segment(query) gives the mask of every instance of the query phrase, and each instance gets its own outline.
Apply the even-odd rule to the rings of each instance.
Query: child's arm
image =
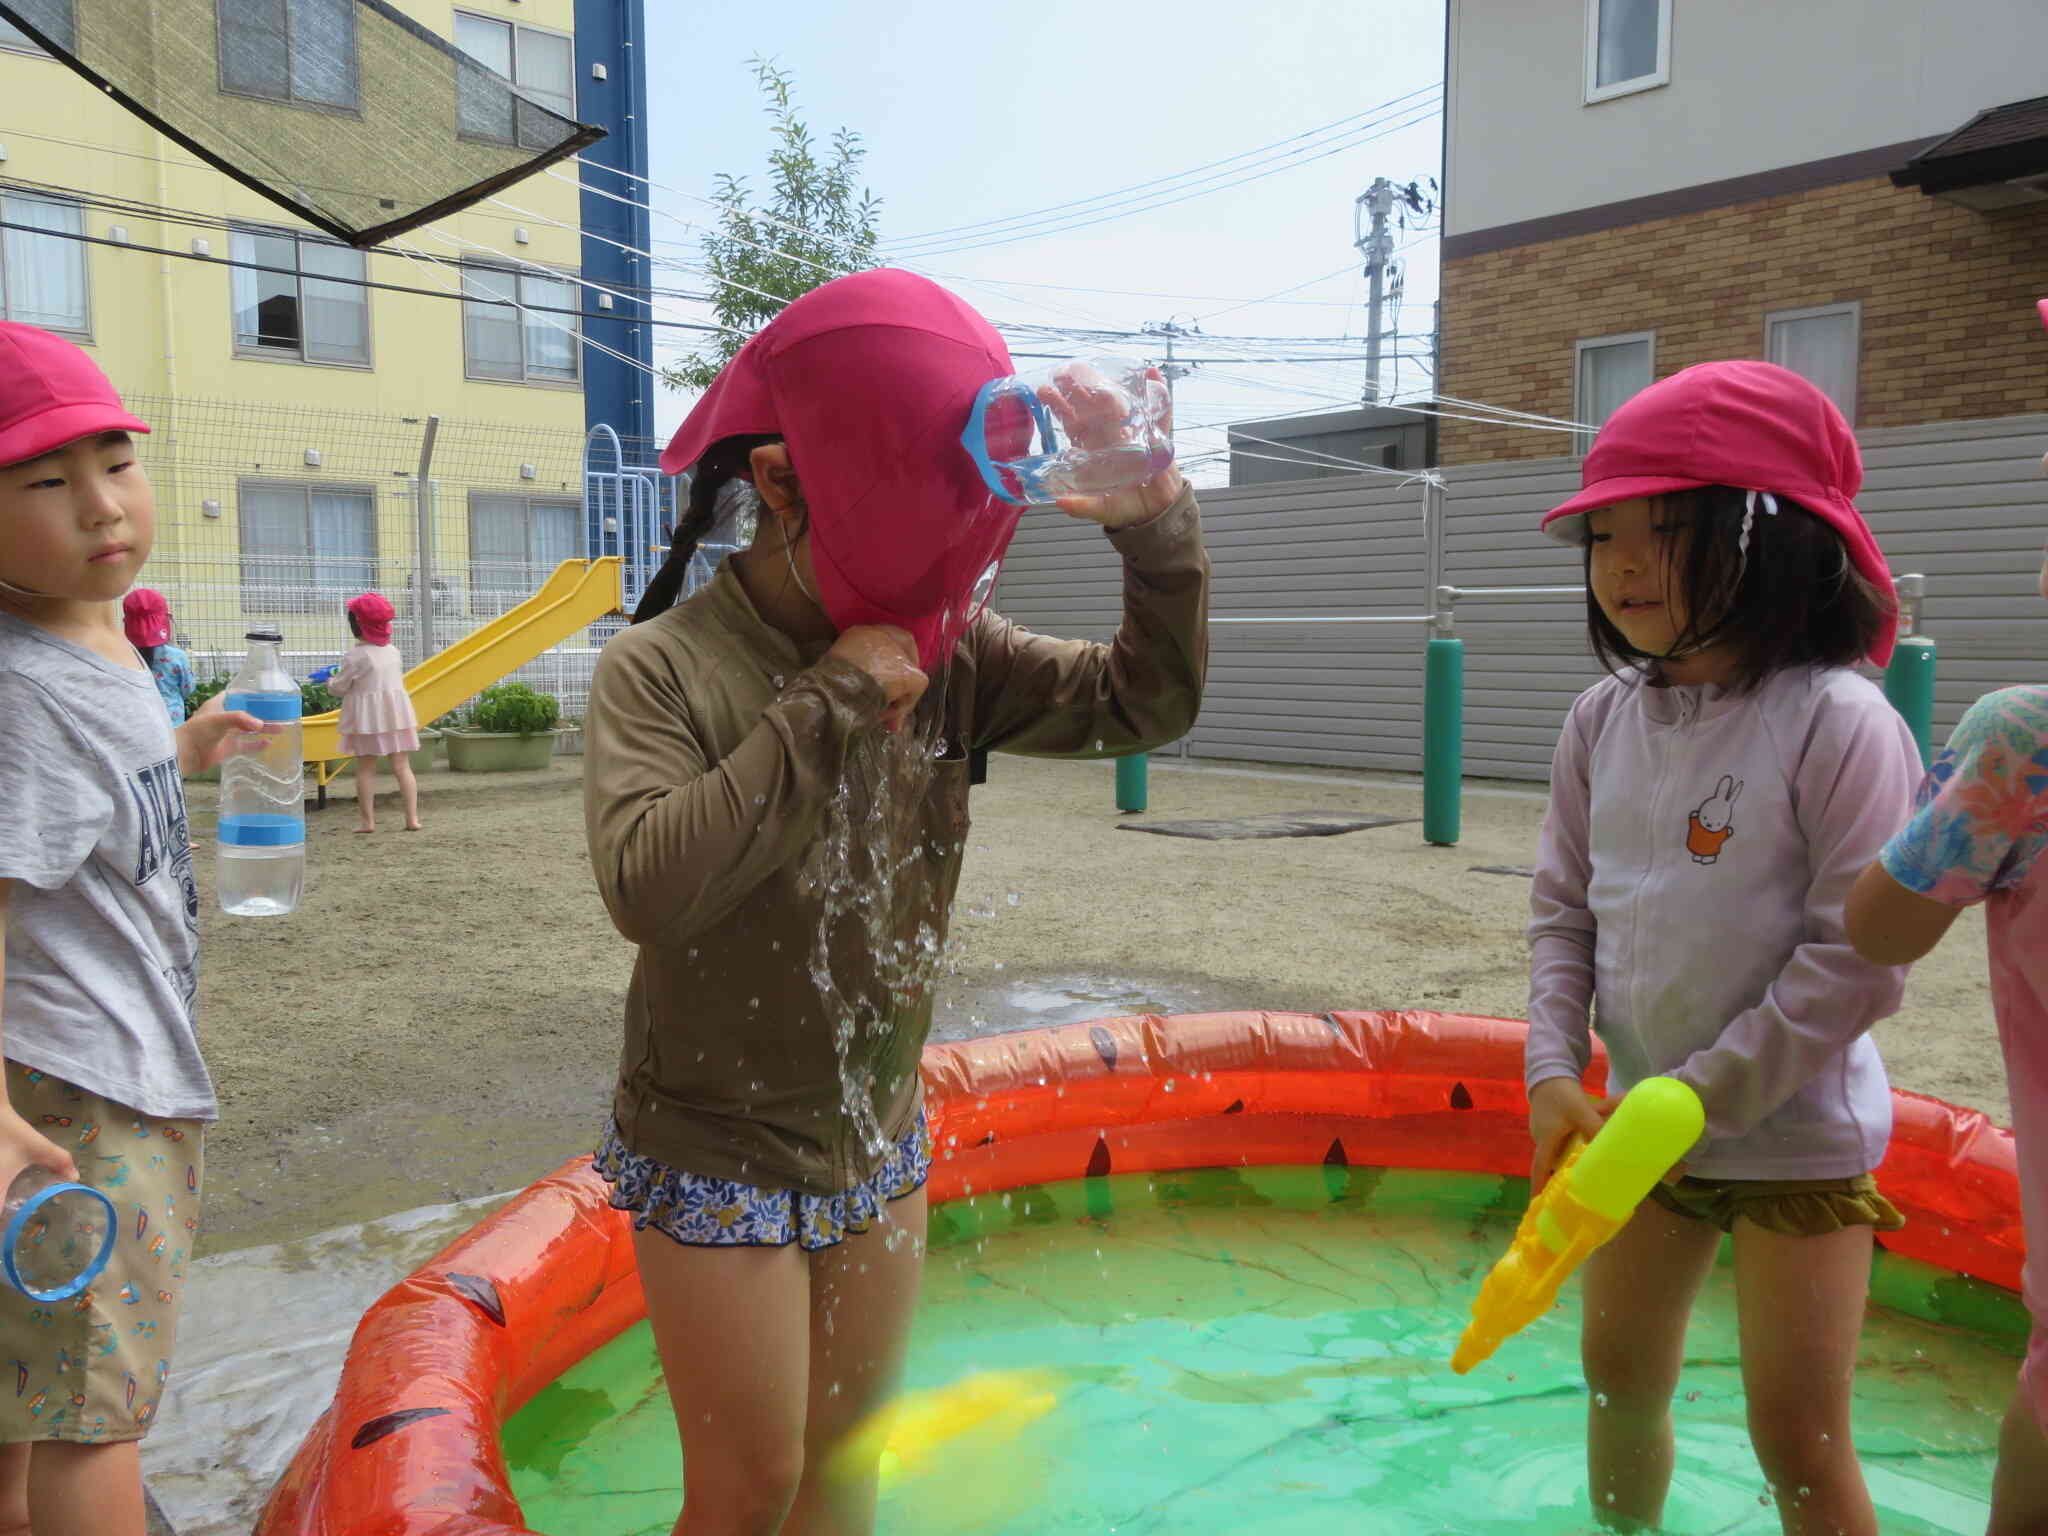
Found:
[[[1187,733],[1199,709],[1205,683],[1210,566],[1201,535],[1199,508],[1191,490],[1183,489],[1170,505],[1148,520],[1110,530],[1108,536],[1123,558],[1123,616],[1117,635],[1109,644],[1035,634],[985,610],[969,631],[976,664],[975,746],[1043,756],[1110,754],[1154,748]]]
[[[1525,1079],[1530,1105],[1530,1131],[1535,1144],[1531,1180],[1540,1189],[1570,1134],[1591,1135],[1599,1129],[1601,1115],[1579,1082],[1591,1057],[1589,1013],[1594,991],[1595,920],[1586,903],[1590,867],[1590,749],[1585,735],[1587,706],[1575,704],[1554,751],[1550,797],[1542,828],[1531,900],[1529,1030],[1525,1052]]]
[[[362,646],[351,647],[345,655],[326,683],[327,689],[338,697],[346,696],[355,686],[365,669],[361,662]]]
[[[692,718],[687,678],[677,675],[677,658],[642,625],[610,641],[598,660],[586,716],[585,813],[592,872],[616,928],[634,943],[674,945],[717,921],[813,840],[856,733],[881,723],[892,693],[869,669],[882,663],[849,659],[874,628],[849,629],[817,664],[793,677],[735,749],[713,762]]]
[[[1803,937],[1758,1003],[1730,1020],[1713,1044],[1695,1053],[1672,1074],[1696,1090],[1707,1109],[1707,1138],[1722,1139],[1747,1133],[1829,1065],[1849,1044],[1898,1007],[1906,981],[1903,968],[1872,965],[1856,954],[1844,929],[1844,906],[1851,886],[1904,816],[1919,774],[1918,751],[1897,713],[1875,693],[1861,689],[1852,694],[1824,694],[1817,702],[1792,782],[1793,807],[1806,840],[1809,878]]]
[[[1858,879],[1848,902],[1847,927],[1850,940],[1865,959],[1882,964],[1910,963],[1934,949],[1964,907],[2023,881],[2048,839],[2048,781],[2040,777],[2042,754],[2048,751],[2048,688],[2013,688],[1984,696],[1967,711],[1922,783],[1914,816]]]
[[[32,1164],[44,1167],[66,1179],[76,1179],[78,1170],[71,1155],[36,1131],[13,1108],[5,1093],[0,1091],[0,1193],[4,1193],[24,1168]],[[6,935],[14,881],[0,878],[0,996],[4,996]],[[0,1018],[0,1053],[4,1053],[4,1018]]]

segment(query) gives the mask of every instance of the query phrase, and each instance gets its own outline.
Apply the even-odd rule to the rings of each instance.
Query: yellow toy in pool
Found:
[[[1648,1192],[1697,1142],[1704,1128],[1704,1111],[1696,1092],[1672,1077],[1651,1077],[1634,1086],[1591,1142],[1574,1136],[1559,1167],[1525,1212],[1509,1251],[1493,1267],[1472,1307],[1472,1318],[1451,1361],[1454,1372],[1465,1373],[1550,1308],[1564,1280],[1593,1252],[1619,1231]]]
[[[837,1478],[858,1477],[868,1468],[879,1466],[880,1486],[886,1491],[900,1481],[924,1474],[941,1453],[988,1449],[1009,1443],[1028,1425],[1049,1413],[1058,1404],[1053,1375],[1040,1369],[982,1372],[945,1387],[906,1393],[871,1414],[833,1453],[831,1472]]]

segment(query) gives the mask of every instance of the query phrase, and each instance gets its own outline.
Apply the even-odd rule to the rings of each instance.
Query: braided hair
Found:
[[[647,585],[632,617],[636,625],[658,616],[676,603],[686,582],[690,563],[700,543],[715,529],[719,514],[719,493],[734,477],[751,477],[751,454],[755,448],[782,440],[775,434],[739,434],[719,439],[698,459],[693,471],[685,514],[674,530],[667,560]]]

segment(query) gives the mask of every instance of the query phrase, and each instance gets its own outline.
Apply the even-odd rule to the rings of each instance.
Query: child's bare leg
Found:
[[[794,1243],[786,1247],[686,1247],[657,1232],[645,1229],[635,1235],[635,1250],[651,1322],[682,1441],[686,1493],[673,1536],[778,1536],[802,1478],[809,1349],[810,1280],[805,1255]]]
[[[2048,1528],[2048,1436],[2044,1436],[2024,1386],[2013,1397],[2007,1409],[2001,1433],[1987,1536],[2032,1536]]]
[[[1851,1388],[1871,1266],[1872,1230],[1861,1225],[1818,1236],[1786,1236],[1739,1218],[1734,1232],[1743,1377],[1752,1443],[1768,1482],[1773,1486],[1785,1536],[1877,1536],[1878,1527],[1851,1438]]]
[[[32,1443],[23,1442],[0,1446],[0,1536],[29,1536],[28,1478]]]
[[[390,761],[401,795],[405,827],[409,830],[418,830],[420,826],[418,810],[418,785],[409,754],[398,752],[391,754]]]
[[[926,1195],[922,1189],[887,1206],[888,1222],[812,1256],[811,1361],[804,1478],[781,1536],[869,1536],[876,1518],[876,1471],[834,1482],[823,1476],[826,1461],[848,1433],[894,1390],[907,1349],[922,1269],[927,1227]]]
[[[28,1513],[33,1536],[145,1536],[147,1523],[140,1468],[139,1441],[89,1445],[44,1440],[33,1445],[28,1467]]]
[[[1586,1262],[1583,1283],[1582,1356],[1591,1396],[1588,1413],[1588,1464],[1590,1495],[1597,1520],[1622,1531],[1654,1529],[1660,1521],[1675,1457],[1670,1403],[1683,1363],[1686,1326],[1695,1297],[1712,1265],[1722,1234],[1711,1224],[1677,1215],[1646,1199],[1624,1230]]]
[[[376,764],[375,757],[358,756],[355,760],[354,767],[358,809],[358,832],[374,832]]]

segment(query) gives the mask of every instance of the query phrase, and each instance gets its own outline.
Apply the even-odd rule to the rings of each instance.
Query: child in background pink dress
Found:
[[[346,603],[348,622],[359,643],[347,653],[328,686],[341,699],[339,747],[355,759],[360,834],[374,832],[374,805],[377,758],[388,756],[401,794],[406,831],[420,831],[416,780],[408,754],[419,747],[417,716],[403,680],[403,663],[391,641],[392,605],[378,593],[364,593]]]

